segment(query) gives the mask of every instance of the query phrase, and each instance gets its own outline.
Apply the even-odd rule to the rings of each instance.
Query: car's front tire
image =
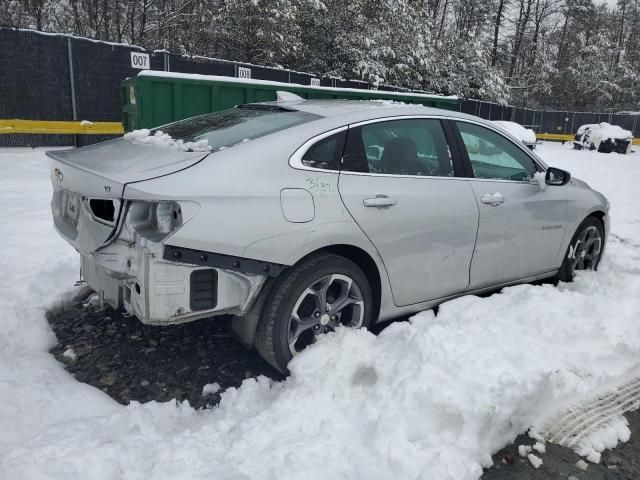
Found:
[[[556,277],[560,281],[569,282],[573,280],[576,271],[581,270],[597,270],[601,258],[604,245],[604,226],[601,220],[594,216],[590,216],[583,221],[576,231],[569,245],[561,267]]]
[[[356,328],[367,327],[371,324],[373,313],[373,293],[367,278],[359,267],[348,259],[332,254],[322,254],[311,257],[290,269],[277,282],[270,293],[261,314],[256,333],[255,347],[262,357],[275,368],[283,372],[287,372],[287,366],[292,357],[315,341],[318,336],[329,332],[340,326]]]

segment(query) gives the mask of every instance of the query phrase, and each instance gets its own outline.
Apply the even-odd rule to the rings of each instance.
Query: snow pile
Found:
[[[612,125],[603,122],[598,125],[597,128],[592,128],[590,138],[591,142],[598,148],[601,143],[607,141],[617,141],[615,140],[631,141],[633,138],[632,132],[624,129],[616,125]]]
[[[583,460],[579,460],[575,465],[578,469],[583,471],[587,471],[588,467],[588,464]]]
[[[524,143],[528,145],[536,144],[536,140],[537,141],[535,132],[531,129],[526,128],[518,123],[507,121],[492,121],[496,124]]]
[[[538,469],[543,463],[542,459],[537,456],[533,454],[528,454],[527,457],[531,465],[534,469]]]
[[[518,448],[518,453],[520,457],[524,458],[532,451],[532,447],[529,445],[519,445]]]
[[[544,443],[540,442],[536,442],[533,446],[532,449],[541,454],[545,454],[546,452],[546,447]]]
[[[416,107],[416,105],[400,101],[380,99],[376,99],[372,100],[362,100],[365,102],[372,102],[378,105],[386,107]]]
[[[202,391],[202,395],[203,397],[213,395],[219,392],[221,388],[219,384],[214,382],[214,383],[204,385]]]
[[[65,350],[62,355],[71,361],[75,361],[77,357],[77,355],[73,349],[71,348],[69,348]]]
[[[467,296],[443,304],[437,316],[429,310],[405,322],[392,324],[377,337],[366,331],[339,330],[293,359],[290,378],[277,384],[264,377],[245,380],[240,388],[223,391],[219,408],[195,412],[186,402],[119,406],[97,390],[76,382],[46,352],[53,339],[39,307],[58,297],[62,286],[70,283],[78,269],[74,251],[53,233],[48,210],[48,174],[42,153],[36,152],[19,160],[0,153],[0,164],[13,175],[0,179],[0,197],[5,208],[0,214],[8,233],[0,238],[4,253],[2,268],[11,276],[10,295],[2,296],[0,335],[0,478],[183,479],[352,479],[425,478],[475,480],[491,462],[491,454],[544,417],[560,401],[582,398],[599,386],[637,374],[640,367],[640,231],[640,200],[633,189],[620,188],[619,171],[604,155],[579,156],[581,168],[573,168],[563,162],[573,152],[547,144],[541,153],[550,164],[571,170],[577,177],[587,173],[613,202],[613,233],[600,272],[581,274],[573,284],[513,287],[486,298]],[[635,157],[623,170],[633,186],[640,178],[640,164]],[[528,451],[532,465],[540,460]],[[626,203],[634,209],[621,211]]]
[[[610,151],[612,145],[623,147],[626,143],[626,149],[619,148],[619,153],[631,153],[631,142],[633,138],[632,132],[624,129],[616,125],[612,125],[605,122],[598,124],[589,124],[580,126],[576,133],[574,144],[580,147],[590,149],[595,149],[599,151],[604,151],[601,147],[609,147],[605,149]]]
[[[185,142],[181,139],[175,140],[170,135],[159,130],[152,133],[150,129],[140,129],[129,132],[124,135],[125,139],[137,144],[144,144],[153,145],[164,148],[168,148],[182,151],[199,152],[208,152],[212,150],[207,139],[200,140],[196,142]]]
[[[633,139],[633,135],[631,131],[624,129],[617,125],[612,125],[606,122],[602,122],[598,124],[589,124],[580,126],[577,131],[577,135],[580,135],[584,133],[588,130],[592,132],[590,137],[594,143],[598,140],[598,145],[601,141],[610,140],[624,140],[628,141]]]
[[[45,307],[64,302],[71,287],[78,278],[79,266],[78,254],[54,232],[50,211],[51,189],[47,161],[43,151],[0,149],[0,167],[3,173],[0,183],[0,221],[1,227],[0,244],[3,253],[0,257],[0,270],[5,277],[0,290],[0,447],[4,452],[0,457],[0,471],[4,455],[50,425],[88,416],[110,415],[116,412],[118,404],[96,389],[75,381],[47,352],[57,342],[44,317]],[[25,478],[18,474],[8,476],[0,473],[0,478]]]

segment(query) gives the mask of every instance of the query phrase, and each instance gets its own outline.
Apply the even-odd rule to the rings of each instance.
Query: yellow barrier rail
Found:
[[[574,135],[568,134],[543,133],[542,133],[537,133],[536,138],[541,140],[558,141],[574,141]],[[632,143],[636,145],[640,145],[640,138],[634,138]]]
[[[536,135],[537,139],[543,140],[560,141],[574,141],[574,135],[568,134],[543,133],[537,133]]]
[[[0,134],[22,133],[23,134],[80,134],[87,135],[120,135],[124,133],[122,123],[118,122],[56,121],[9,119],[11,120],[0,120]]]
[[[117,122],[57,121],[25,120],[16,119],[9,120],[0,120],[0,134],[9,134],[13,133],[30,134],[74,134],[93,135],[120,135],[124,133],[123,123]],[[539,140],[560,141],[573,141],[575,135],[567,134],[545,133],[539,133],[535,135]],[[640,145],[640,138],[633,138],[633,144]]]

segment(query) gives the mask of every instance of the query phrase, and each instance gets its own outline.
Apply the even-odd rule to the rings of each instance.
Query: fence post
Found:
[[[573,129],[575,116],[576,112],[572,112],[571,123],[571,125],[568,133],[571,134],[573,133]]]
[[[73,120],[77,121],[77,111],[76,96],[73,62],[72,37],[67,37],[68,63],[71,94],[72,106],[72,110]],[[77,135],[74,135],[74,146],[77,147],[78,145],[78,141]]]

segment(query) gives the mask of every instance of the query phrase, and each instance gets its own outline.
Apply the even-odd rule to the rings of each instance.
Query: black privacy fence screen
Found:
[[[14,119],[46,121],[67,121],[122,122],[121,84],[124,79],[136,75],[143,67],[154,70],[235,77],[248,76],[253,79],[331,87],[369,89],[375,88],[364,82],[325,77],[282,69],[252,65],[218,59],[183,56],[164,51],[148,50],[139,47],[92,40],[73,36],[7,28],[0,28],[0,121]],[[636,137],[640,137],[640,115],[627,114],[544,111],[495,104],[478,100],[460,100],[459,111],[492,120],[510,120],[534,129],[538,133],[572,134],[581,124],[607,121],[632,131]],[[50,135],[24,133],[0,134],[0,147],[85,145],[113,137],[98,135]],[[377,90],[400,91],[411,91],[391,86],[378,86]]]
[[[486,119],[512,121],[532,129],[537,133],[558,134],[574,134],[581,125],[605,122],[619,126],[634,133],[634,137],[640,137],[640,112],[621,113],[607,112],[583,112],[561,111],[531,109],[498,104],[477,100],[462,100],[460,104],[460,111]]]

